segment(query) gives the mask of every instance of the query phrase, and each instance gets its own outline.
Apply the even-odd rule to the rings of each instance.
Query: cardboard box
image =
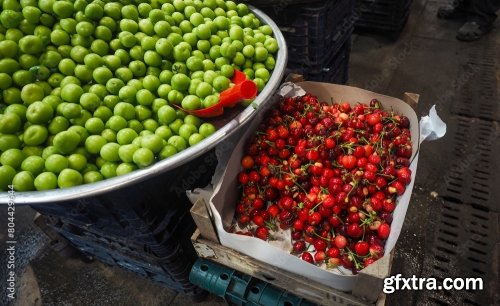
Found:
[[[327,270],[303,261],[299,258],[290,254],[289,244],[284,240],[271,243],[256,238],[229,233],[228,229],[232,226],[236,203],[240,196],[237,177],[241,168],[240,161],[247,141],[255,132],[267,109],[261,109],[255,119],[242,134],[234,137],[230,140],[226,157],[223,151],[220,156],[225,158],[228,162],[220,162],[214,178],[214,192],[210,201],[211,212],[221,244],[261,261],[285,270],[305,277],[342,291],[352,291],[357,276],[344,274],[334,270]],[[318,97],[320,101],[347,102],[353,105],[359,102],[368,103],[374,98],[378,99],[382,104],[384,109],[391,110],[409,117],[411,127],[413,151],[410,168],[413,176],[411,183],[406,187],[406,192],[398,199],[391,226],[391,233],[385,245],[385,253],[388,257],[396,243],[399,236],[410,200],[416,173],[418,160],[419,136],[419,121],[413,109],[407,104],[399,99],[352,87],[332,84],[312,82],[303,82],[297,84],[305,90]],[[289,84],[284,84],[279,92],[290,96],[299,95],[301,91]],[[279,100],[279,96],[272,97],[274,103],[267,103],[271,106]]]

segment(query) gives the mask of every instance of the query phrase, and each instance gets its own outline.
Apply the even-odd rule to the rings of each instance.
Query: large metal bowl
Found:
[[[243,109],[231,111],[224,115],[225,119],[219,120],[213,123],[220,127],[214,134],[199,143],[180,152],[147,168],[134,171],[125,175],[108,179],[95,183],[77,186],[65,189],[57,189],[48,191],[16,192],[14,200],[8,192],[0,192],[0,205],[4,205],[13,201],[16,205],[29,204],[46,204],[58,202],[66,202],[72,200],[100,195],[115,190],[129,186],[154,177],[180,166],[209,151],[252,119],[257,112],[257,108],[267,102],[269,97],[275,92],[284,76],[287,63],[287,48],[285,40],[280,30],[273,20],[261,11],[255,8],[251,7],[251,11],[265,24],[271,26],[279,46],[279,50],[277,55],[275,68],[268,83],[251,105]]]

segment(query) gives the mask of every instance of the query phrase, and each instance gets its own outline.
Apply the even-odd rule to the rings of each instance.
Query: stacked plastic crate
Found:
[[[249,3],[257,6],[270,16],[277,23],[286,39],[289,54],[288,65],[288,71],[302,74],[307,80],[346,84],[348,77],[348,65],[351,46],[351,37],[354,27],[355,20],[353,17],[354,1],[348,0],[314,1],[297,1],[248,1]]]
[[[198,259],[191,270],[190,279],[193,283],[222,298],[226,301],[228,305],[246,305],[251,306],[255,305],[278,306],[314,306],[316,305],[295,295],[267,283],[205,259]]]
[[[163,284],[172,289],[190,296],[196,301],[202,300],[208,293],[189,282],[189,274],[197,256],[189,239],[196,228],[189,212],[191,205],[185,194],[185,190],[208,185],[216,163],[215,154],[212,152],[170,172],[161,174],[152,179],[117,190],[110,191],[100,196],[80,199],[68,202],[37,205],[31,206],[47,218],[48,224],[64,237],[76,248],[88,256],[113,266],[119,266],[149,279]]]
[[[408,0],[358,0],[356,11],[356,15],[359,17],[355,25],[357,31],[361,31],[380,32],[387,33],[395,38],[397,38],[407,22],[412,1]]]

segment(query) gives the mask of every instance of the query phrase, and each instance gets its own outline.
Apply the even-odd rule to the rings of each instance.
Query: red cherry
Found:
[[[318,160],[319,156],[319,154],[317,150],[308,150],[306,154],[306,158],[311,161],[315,161]]]
[[[356,147],[353,153],[353,155],[357,158],[359,158],[364,157],[365,153],[364,147],[360,146]]]
[[[301,219],[296,219],[293,224],[293,228],[297,231],[301,231],[304,230],[304,221],[300,220]]]
[[[302,252],[306,249],[306,245],[305,241],[301,240],[297,241],[293,244],[293,252],[297,253],[301,253]]]
[[[411,145],[405,144],[407,145],[399,146],[396,152],[396,155],[399,157],[410,158],[412,154],[412,149]]]
[[[369,252],[369,245],[367,242],[363,241],[359,241],[355,244],[354,248],[355,252],[358,256],[364,256],[368,254]]]
[[[315,212],[311,214],[310,214],[308,218],[308,220],[309,224],[314,225],[318,225],[321,221],[322,217],[320,213],[319,212]]]
[[[281,125],[279,127],[278,125],[277,131],[278,129],[278,134],[281,139],[286,139],[288,137],[289,133],[288,129],[285,126]]]
[[[347,239],[342,235],[337,235],[336,237],[335,235],[334,242],[335,246],[339,249],[343,249],[347,244]]]
[[[340,217],[335,216],[331,216],[328,220],[332,227],[338,227],[341,223],[340,219],[338,218]]]
[[[355,238],[361,237],[363,233],[363,231],[359,225],[357,224],[349,224],[347,227],[347,228],[346,232],[348,236]]]
[[[327,250],[326,255],[330,258],[338,258],[340,255],[340,251],[337,247],[333,246]]]
[[[326,138],[325,140],[325,144],[326,148],[331,149],[335,148],[336,144],[335,140],[331,138]]]
[[[269,236],[269,232],[267,228],[262,226],[260,226],[256,229],[255,234],[255,236],[265,241],[268,240]]]
[[[396,193],[397,195],[401,195],[404,194],[406,188],[405,187],[400,181],[396,181],[392,183],[388,189],[389,193],[393,194]]]
[[[374,263],[375,261],[375,259],[373,258],[367,258],[363,260],[364,266],[366,267]]]
[[[373,182],[376,178],[376,173],[374,172],[369,171],[365,171],[363,175],[364,178],[370,182]]]
[[[292,238],[294,241],[302,239],[303,236],[303,232],[295,231],[293,231],[291,237],[292,235]]]
[[[257,198],[253,201],[252,206],[252,208],[260,210],[261,209],[264,207],[264,201],[262,199],[258,198]]]
[[[349,103],[345,102],[340,104],[340,109],[344,112],[346,113],[350,111],[351,109],[351,107]]]
[[[240,215],[238,219],[238,224],[239,222],[240,227],[246,227],[250,221],[250,217],[246,215]]]
[[[375,113],[373,114],[369,114],[366,116],[366,120],[369,125],[373,126],[379,123],[381,118],[380,114],[379,113]]]
[[[238,180],[241,185],[245,185],[248,184],[249,180],[249,175],[244,172],[240,172],[238,176]]]
[[[341,259],[339,258],[329,258],[327,262],[327,267],[330,268],[334,268],[338,267],[341,263]]]
[[[267,210],[269,213],[271,217],[276,218],[279,213],[279,209],[277,205],[270,205]]]
[[[326,257],[326,255],[324,251],[320,251],[316,252],[314,256],[314,260],[316,263],[320,263],[324,261]]]
[[[372,164],[376,165],[380,164],[381,160],[381,158],[378,154],[374,153],[375,154],[371,154],[368,158],[368,162]]]
[[[260,176],[258,172],[256,171],[251,171],[249,174],[249,178],[251,182],[256,183],[258,183],[259,182],[261,177]]]
[[[382,257],[384,253],[384,250],[382,246],[378,244],[371,244],[369,250],[370,255],[374,258],[376,259]]]
[[[387,184],[387,180],[383,177],[379,176],[377,176],[376,180],[375,178],[375,183],[378,188],[380,189],[384,188]]]
[[[314,260],[312,255],[308,252],[304,252],[301,257],[301,259],[312,264],[313,262],[314,264]]]
[[[353,262],[351,258],[346,254],[343,254],[341,258],[341,262],[344,268],[349,269],[351,269],[353,266]]]
[[[393,212],[395,208],[395,203],[390,199],[386,199],[388,200],[383,201],[383,210],[388,213],[392,213]]]
[[[396,173],[398,180],[399,181],[404,184],[407,185],[410,183],[411,179],[411,171],[408,167],[404,167],[402,168],[397,170]]]
[[[343,155],[341,162],[343,167],[349,170],[353,169],[356,165],[357,161],[356,157],[351,155],[345,155],[344,157]]]
[[[264,218],[260,215],[255,215],[254,217],[253,215],[252,222],[258,226],[264,226],[265,220],[264,222]]]
[[[319,238],[314,242],[314,247],[316,251],[325,251],[327,247],[327,243],[323,239]]]
[[[386,223],[384,223],[380,225],[377,231],[378,237],[380,237],[382,239],[386,239],[389,237],[390,233],[390,225]]]
[[[327,208],[329,208],[333,207],[336,203],[335,198],[331,195],[327,195],[323,200],[323,206]]]

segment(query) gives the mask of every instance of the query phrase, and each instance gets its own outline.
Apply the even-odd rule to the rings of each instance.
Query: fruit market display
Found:
[[[403,194],[412,177],[409,167],[412,150],[409,118],[381,108],[378,100],[374,99],[366,104],[359,103],[353,106],[348,103],[332,104],[321,102],[313,95],[307,94],[301,97],[282,99],[277,107],[273,108],[260,125],[254,137],[246,147],[241,163],[242,169],[238,176],[242,194],[236,207],[234,232],[270,241],[278,229],[291,231],[292,247],[291,253],[310,263],[329,269],[341,266],[355,273],[383,256],[385,243],[391,231],[392,216],[398,196]]]
[[[275,65],[275,56],[279,48],[270,26],[262,24],[246,5],[222,0],[125,0],[117,1],[95,0],[0,0],[0,190],[6,190],[11,183],[16,191],[47,190],[96,182],[149,166],[203,140],[216,131],[214,125],[177,109],[194,110],[206,108],[218,103],[220,93],[232,86],[231,79],[236,69],[240,70],[262,90],[268,80]]]

